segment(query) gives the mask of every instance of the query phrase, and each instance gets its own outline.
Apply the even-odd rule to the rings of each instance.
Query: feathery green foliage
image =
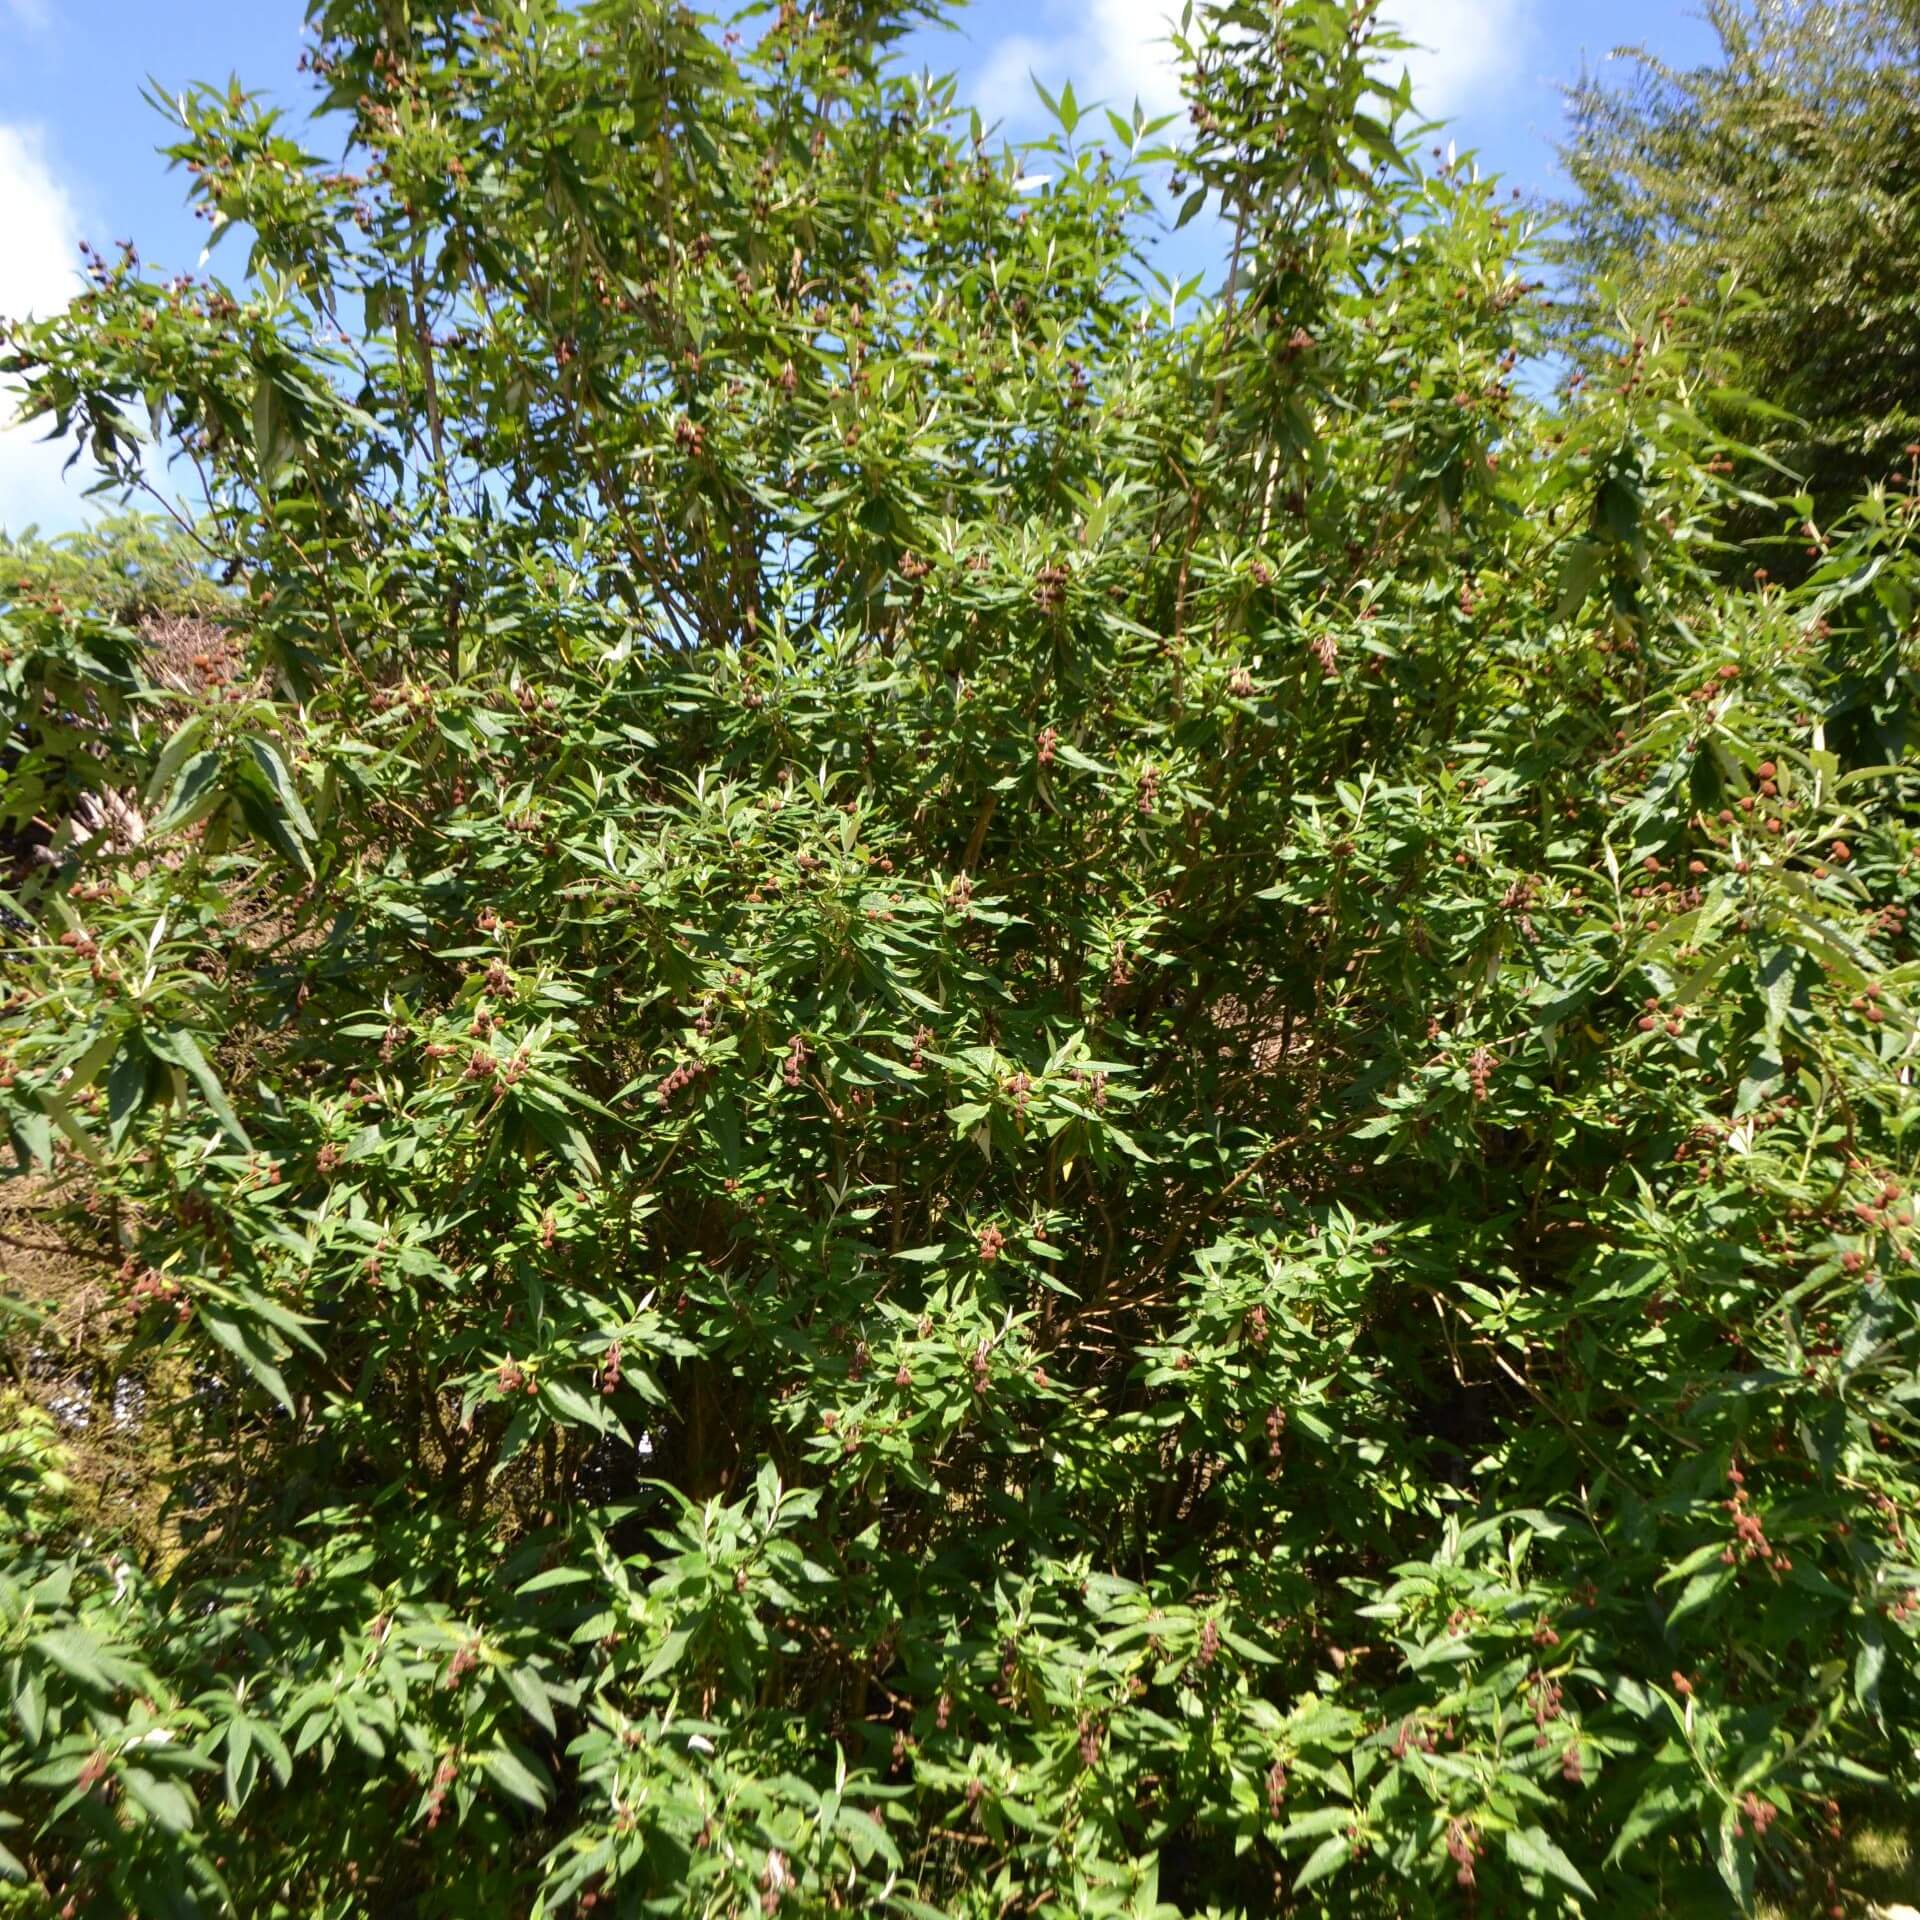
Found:
[[[1572,128],[1563,156],[1576,190],[1556,250],[1574,273],[1575,325],[1618,344],[1622,302],[1629,334],[1641,314],[1687,299],[1715,309],[1718,338],[1738,355],[1751,400],[1725,406],[1728,423],[1807,484],[1820,517],[1846,510],[1865,487],[1885,481],[1920,435],[1920,9],[1913,0],[1710,0],[1705,12],[1721,43],[1718,62],[1677,70],[1637,51],[1625,86],[1589,76],[1569,93]]]

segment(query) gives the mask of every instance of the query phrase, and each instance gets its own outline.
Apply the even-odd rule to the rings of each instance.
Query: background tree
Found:
[[[237,611],[234,600],[207,574],[208,550],[189,528],[163,516],[110,512],[80,532],[43,540],[33,528],[18,537],[0,536],[0,599],[37,603],[55,612],[84,610],[103,624],[83,662],[91,699],[130,686],[132,657],[155,684],[178,689],[200,682],[204,665],[216,657],[230,666],[235,656],[226,625]],[[0,751],[0,765],[8,773],[9,823],[0,833],[0,872],[10,888],[29,878],[34,866],[57,861],[76,836],[115,835],[125,844],[144,831],[138,809],[111,778],[74,782],[75,767],[63,763],[58,794],[47,792],[48,808],[34,803],[36,755],[22,753],[27,737],[17,728]],[[87,741],[98,773],[116,771],[98,739]]]
[[[1913,1806],[1916,1705],[1914,770],[1897,743],[1913,704],[1920,471],[1831,531],[1791,590],[1706,566],[1735,496],[1690,315],[1647,328],[1613,379],[1546,411],[1519,380],[1541,323],[1528,233],[1479,181],[1403,154],[1366,4],[1227,5],[1190,22],[1181,133],[1059,99],[1053,136],[1014,153],[892,56],[902,13],[828,3],[719,26],[647,0],[323,0],[311,66],[347,151],[322,161],[240,86],[187,93],[172,145],[212,226],[255,236],[241,287],[103,261],[75,307],[15,335],[4,369],[126,488],[180,475],[228,639],[171,682],[125,617],[120,574],[14,578],[0,612],[9,832],[119,796],[143,831],[52,840],[9,891],[0,1091],[22,1210],[62,1233],[60,1268],[5,1252],[14,1402],[0,1464],[0,1856],[28,1914],[1422,1915],[1857,1905],[1864,1831],[1900,1838]],[[1217,298],[1155,280],[1144,178],[1165,163],[1233,239]]]
[[[1634,51],[1624,83],[1590,75],[1569,93],[1572,129],[1562,154],[1575,188],[1557,251],[1574,276],[1575,319],[1582,328],[1617,342],[1619,302],[1630,302],[1629,333],[1642,315],[1686,297],[1716,311],[1717,337],[1737,353],[1748,392],[1796,419],[1750,408],[1740,429],[1808,482],[1820,515],[1843,509],[1865,486],[1885,480],[1920,432],[1920,8],[1911,0],[1710,0],[1705,13],[1720,42],[1718,60],[1681,70]]]

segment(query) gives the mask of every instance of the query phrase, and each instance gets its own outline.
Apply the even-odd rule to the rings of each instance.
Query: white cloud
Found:
[[[1128,117],[1136,98],[1149,115],[1177,110],[1181,98],[1169,36],[1179,10],[1178,0],[1073,0],[1067,5],[1049,4],[1045,32],[1009,36],[993,46],[973,88],[983,118],[1029,126],[1045,116],[1031,85],[1035,77],[1054,94],[1070,79],[1083,109],[1099,100]]]
[[[48,162],[44,140],[35,129],[0,122],[0,205],[8,210],[8,235],[0,251],[0,317],[40,317],[65,305],[81,285],[75,268],[79,231],[74,203]],[[41,442],[45,421],[26,429],[12,424],[19,395],[9,383],[0,382],[0,529],[18,530],[35,521],[47,529],[72,525],[83,516],[79,492],[62,481],[65,447]]]
[[[1030,74],[1054,92],[1069,78],[1083,107],[1098,99],[1126,115],[1137,97],[1150,114],[1179,109],[1179,80],[1168,38],[1179,0],[1043,0],[1036,30],[1008,36],[991,47],[973,87],[983,117],[1031,127],[1045,118],[1032,89]],[[1385,64],[1396,79],[1403,64],[1411,71],[1419,110],[1430,117],[1450,116],[1470,104],[1477,91],[1510,79],[1528,49],[1538,0],[1390,0],[1384,12],[1416,46]]]
[[[0,313],[12,317],[43,315],[65,304],[79,285],[76,270],[78,228],[74,205],[47,162],[44,141],[36,130],[0,122],[0,194],[11,214],[10,245],[0,251]]]
[[[1416,107],[1425,117],[1449,117],[1468,107],[1482,90],[1511,80],[1527,51],[1535,23],[1533,0],[1390,0],[1382,12],[1415,46],[1389,64],[1396,79],[1403,64],[1411,72]]]
[[[47,0],[4,0],[6,15],[28,29],[35,31],[45,30],[50,24],[50,15]]]

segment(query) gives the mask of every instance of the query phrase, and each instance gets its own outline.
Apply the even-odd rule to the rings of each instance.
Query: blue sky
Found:
[[[170,271],[196,265],[205,232],[184,211],[183,182],[154,156],[164,128],[140,94],[149,79],[172,91],[189,80],[239,77],[299,108],[306,84],[294,69],[303,43],[304,0],[0,0],[0,313],[45,312],[72,290],[76,243],[134,239],[146,259]],[[1689,0],[1387,0],[1385,11],[1429,49],[1412,60],[1417,94],[1430,112],[1453,119],[1455,139],[1526,192],[1553,188],[1562,85],[1621,44],[1641,44],[1677,63],[1704,56],[1713,42]],[[957,31],[925,37],[926,59],[963,75],[966,92],[1013,133],[1038,130],[1028,72],[1054,87],[1070,76],[1083,103],[1102,98],[1125,109],[1137,94],[1150,107],[1171,102],[1173,81],[1156,41],[1179,0],[974,0]],[[71,526],[82,514],[78,494],[60,479],[60,457],[17,431],[0,433],[0,528]]]

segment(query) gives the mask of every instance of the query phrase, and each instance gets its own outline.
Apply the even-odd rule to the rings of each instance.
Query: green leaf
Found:
[[[152,1082],[153,1057],[138,1030],[129,1030],[124,1037],[107,1075],[109,1138],[116,1147],[122,1142],[130,1125],[147,1106]]]
[[[1777,1091],[1784,1074],[1783,1064],[1777,1054],[1763,1050],[1754,1054],[1743,1071],[1735,1102],[1735,1116],[1742,1116],[1753,1111]]]
[[[1687,1618],[1704,1608],[1735,1584],[1736,1569],[1722,1566],[1692,1574],[1670,1613],[1667,1622],[1668,1632],[1672,1632]]]
[[[270,493],[278,489],[296,448],[289,398],[278,390],[273,376],[263,369],[256,376],[253,395],[252,418],[255,458],[263,490]]]
[[[21,1172],[27,1174],[50,1165],[53,1151],[53,1121],[46,1112],[15,1104],[8,1109],[7,1117],[10,1137]]]
[[[1886,1666],[1887,1652],[1884,1634],[1878,1619],[1869,1615],[1862,1626],[1854,1664],[1853,1685],[1855,1698],[1878,1722],[1883,1721],[1880,1691],[1881,1679]]]
[[[521,1663],[507,1668],[504,1676],[508,1688],[517,1702],[548,1734],[554,1735],[557,1729],[550,1696],[543,1680],[531,1666]]]
[[[158,1057],[180,1067],[193,1082],[226,1132],[243,1150],[252,1151],[252,1143],[192,1034],[182,1027],[162,1033],[148,1032],[147,1043]]]
[[[271,741],[253,735],[246,741],[246,748],[254,763],[262,772],[288,826],[302,841],[313,841],[316,835],[293,778],[277,747]]]
[[[533,1595],[567,1586],[592,1583],[594,1576],[590,1570],[584,1567],[561,1565],[537,1574],[515,1590],[520,1595]]]
[[[1723,1881],[1741,1912],[1751,1911],[1757,1876],[1757,1851],[1751,1838],[1745,1831],[1738,1808],[1728,1808],[1722,1816],[1714,1852],[1715,1862]]]
[[[1624,1858],[1644,1840],[1672,1825],[1686,1809],[1686,1803],[1678,1787],[1671,1778],[1656,1776],[1624,1821],[1607,1856],[1609,1867]]]
[[[40,1676],[22,1662],[17,1672],[13,1700],[13,1708],[27,1747],[36,1747],[41,1743],[45,1726],[45,1694]]]
[[[244,777],[235,783],[235,796],[250,829],[263,838],[310,879],[315,875],[310,847],[316,836],[290,773],[274,744],[255,735],[245,742]]]
[[[198,1316],[200,1323],[288,1413],[294,1412],[294,1403],[275,1355],[260,1332],[250,1324],[226,1313],[203,1307]]]
[[[1799,955],[1794,949],[1781,947],[1770,953],[1761,967],[1758,976],[1766,1007],[1766,1034],[1769,1053],[1778,1053],[1781,1030],[1791,1008]]]
[[[624,1434],[623,1427],[604,1398],[590,1397],[569,1382],[559,1378],[542,1377],[539,1382],[539,1398],[556,1416],[569,1425],[583,1426],[599,1432]]]
[[[232,1299],[280,1333],[321,1359],[326,1358],[325,1350],[307,1329],[324,1324],[319,1319],[303,1318],[247,1286],[229,1289]]]
[[[252,1728],[254,1744],[264,1753],[275,1776],[283,1787],[292,1780],[293,1764],[291,1755],[281,1732],[269,1722],[255,1721]]]
[[[165,1831],[176,1835],[188,1832],[194,1825],[195,1805],[191,1795],[180,1783],[160,1779],[142,1767],[128,1766],[121,1769],[118,1778],[128,1798]]]
[[[1508,1859],[1519,1868],[1557,1881],[1590,1900],[1598,1897],[1561,1848],[1539,1827],[1508,1831],[1505,1844]]]
[[[257,1776],[258,1756],[252,1740],[250,1722],[243,1716],[237,1716],[229,1725],[226,1738],[225,1763],[226,1796],[229,1803],[236,1808],[243,1807]]]
[[[157,838],[190,827],[208,814],[225,796],[219,780],[224,768],[224,759],[218,749],[203,749],[192,756],[184,765],[165,804],[149,829],[151,837]]]
[[[1352,1858],[1352,1845],[1343,1833],[1324,1840],[1307,1859],[1294,1879],[1293,1890],[1296,1895],[1339,1872]]]
[[[540,1764],[522,1751],[502,1746],[493,1748],[481,1755],[481,1766],[488,1776],[506,1793],[539,1811],[544,1811],[551,1794],[551,1784]]]
[[[102,1664],[100,1648],[92,1636],[79,1628],[70,1627],[50,1630],[38,1636],[32,1644],[43,1657],[85,1687],[96,1692],[111,1692],[115,1684]]]
[[[149,806],[172,789],[187,760],[210,730],[212,721],[205,713],[196,713],[183,722],[170,737],[157,759],[144,795]]]

